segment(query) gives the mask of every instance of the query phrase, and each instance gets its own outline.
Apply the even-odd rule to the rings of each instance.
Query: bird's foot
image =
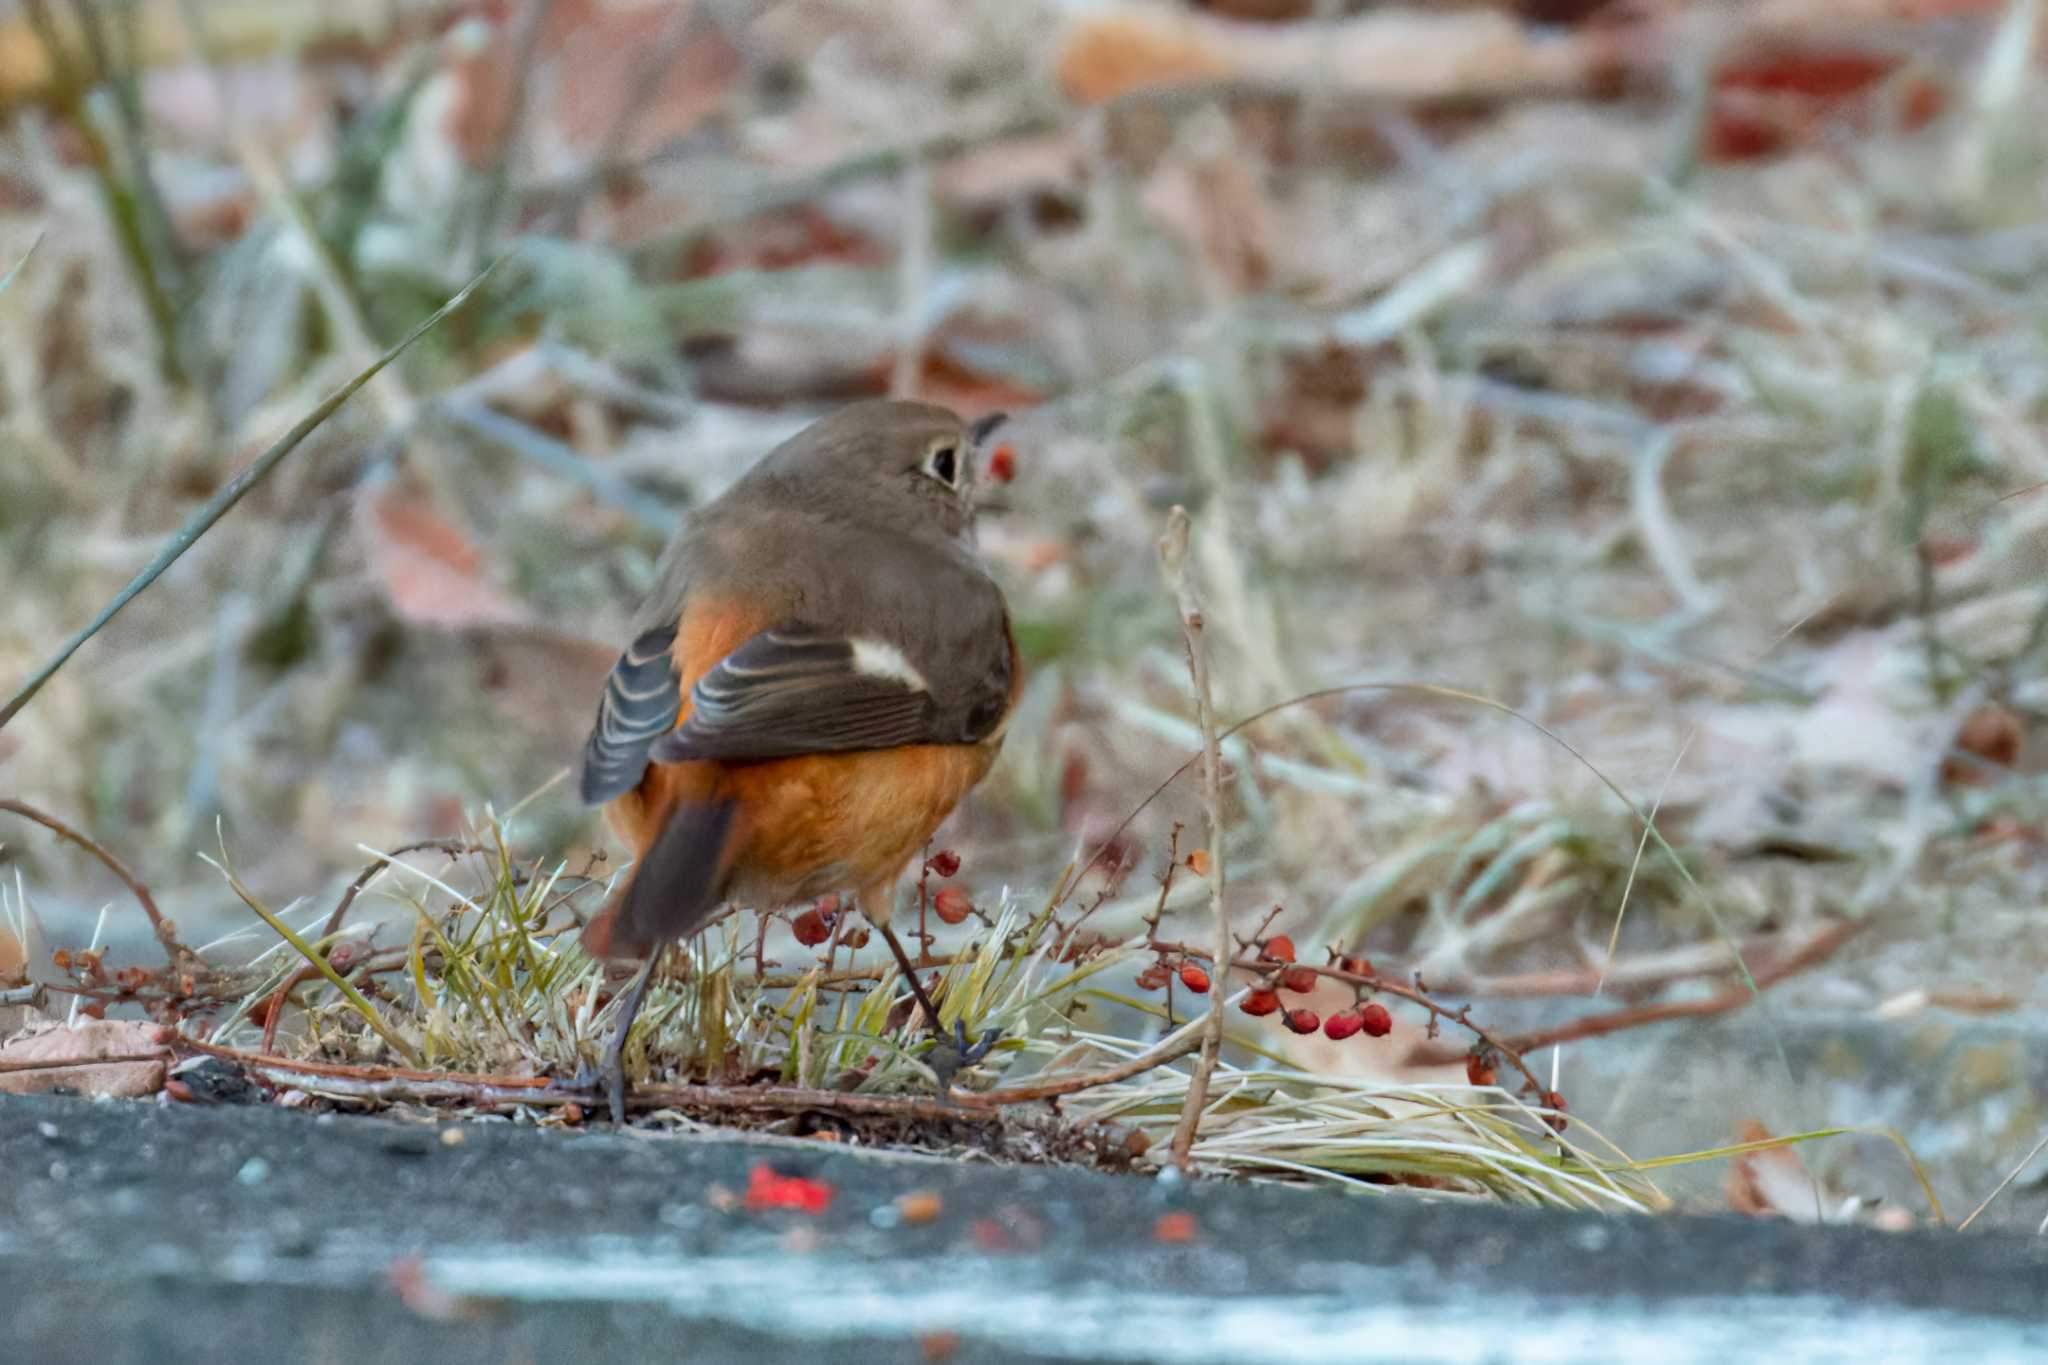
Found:
[[[970,1046],[967,1041],[964,1030],[964,1023],[956,1020],[954,1028],[954,1042],[962,1066],[973,1066],[986,1058],[1003,1036],[1003,1030],[996,1028],[988,1029],[978,1042]]]
[[[626,1088],[622,1051],[616,1048],[608,1048],[603,1061],[595,1065],[585,1065],[569,1083],[569,1088],[577,1091],[602,1095],[606,1098],[612,1120],[616,1125],[623,1126],[626,1120],[625,1096]]]
[[[973,1045],[968,1043],[962,1022],[956,1020],[951,1039],[942,1035],[923,1061],[938,1076],[941,1091],[950,1089],[957,1074],[962,1070],[977,1064],[987,1057],[1004,1035],[1001,1029],[989,1029]]]

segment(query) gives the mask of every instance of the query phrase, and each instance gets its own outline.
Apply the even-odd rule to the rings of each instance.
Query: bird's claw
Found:
[[[605,1095],[613,1124],[623,1126],[626,1120],[625,1087],[622,1058],[610,1055],[602,1065],[584,1065],[569,1083],[569,1088],[579,1092]]]
[[[1003,1036],[1003,1030],[996,1028],[987,1030],[978,1042],[970,1046],[966,1038],[963,1021],[957,1020],[954,1027],[954,1040],[962,1067],[975,1065],[986,1058]]]
[[[925,1057],[925,1064],[937,1075],[942,1091],[950,1089],[955,1076],[962,1070],[975,1065],[986,1058],[1003,1036],[1001,1029],[988,1029],[979,1041],[970,1045],[967,1041],[963,1023],[956,1020],[951,1039],[941,1036],[937,1044]]]

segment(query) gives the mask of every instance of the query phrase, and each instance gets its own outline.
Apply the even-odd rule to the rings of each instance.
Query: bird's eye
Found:
[[[955,444],[948,442],[936,446],[927,457],[925,469],[929,475],[949,487],[955,486],[958,475],[958,451]]]

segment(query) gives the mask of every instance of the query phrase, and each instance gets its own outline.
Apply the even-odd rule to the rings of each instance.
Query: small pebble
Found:
[[[442,1146],[450,1148],[458,1147],[466,1143],[467,1133],[460,1127],[449,1127],[441,1131],[439,1139]]]
[[[58,1141],[61,1135],[60,1129],[54,1124],[47,1121],[39,1121],[36,1126],[38,1133],[47,1141]]]
[[[250,1157],[238,1170],[236,1178],[239,1183],[246,1186],[255,1186],[265,1181],[270,1173],[270,1164],[262,1157]]]

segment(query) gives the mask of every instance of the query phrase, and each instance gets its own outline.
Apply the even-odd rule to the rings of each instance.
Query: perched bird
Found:
[[[918,403],[870,400],[839,409],[775,448],[719,498],[692,514],[667,548],[630,643],[610,673],[582,759],[581,796],[605,807],[612,827],[636,854],[630,882],[585,928],[581,942],[595,957],[642,958],[601,1067],[615,1123],[624,1121],[623,1046],[662,945],[693,933],[725,902],[772,908],[847,891],[887,941],[934,1029],[938,1017],[889,922],[901,874],[995,759],[1022,678],[1005,601],[973,549],[975,453],[1001,416],[966,424],[947,409]],[[966,1064],[985,1054],[994,1034],[969,1049],[963,1031],[956,1041]]]

